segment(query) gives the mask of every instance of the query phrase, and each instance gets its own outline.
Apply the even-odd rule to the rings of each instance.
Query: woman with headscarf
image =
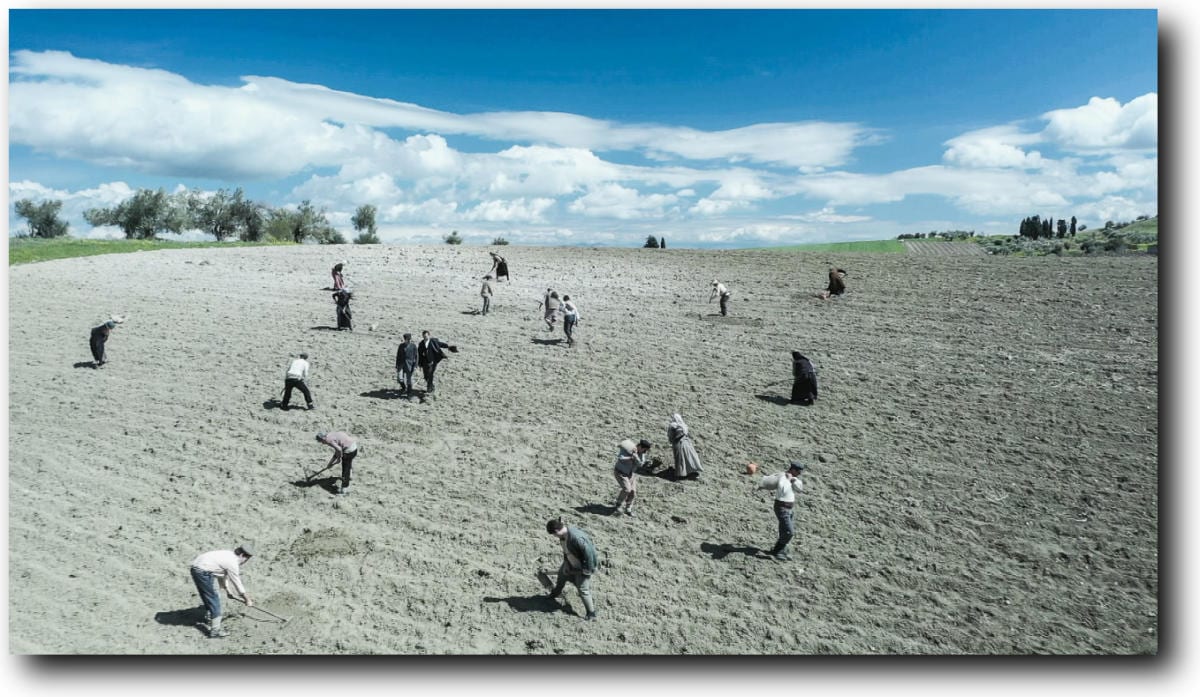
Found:
[[[122,320],[116,317],[113,317],[91,330],[90,337],[90,347],[94,360],[94,368],[102,367],[106,361],[106,343],[112,331]]]
[[[674,413],[667,425],[667,437],[672,447],[675,465],[674,474],[676,478],[698,478],[702,469],[700,460],[689,435],[688,427],[684,422],[679,413]]]
[[[818,395],[818,384],[815,369],[810,360],[797,351],[792,351],[794,380],[792,389],[791,402],[802,405],[811,405]]]
[[[346,288],[346,285],[342,271],[344,266],[344,262],[340,262],[333,267],[332,272],[333,284],[332,288],[335,292]]]

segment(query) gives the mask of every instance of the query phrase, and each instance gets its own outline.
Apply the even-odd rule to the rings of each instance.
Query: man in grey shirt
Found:
[[[614,476],[620,488],[616,502],[611,513],[615,515],[624,503],[624,513],[628,516],[633,517],[632,504],[636,495],[635,471],[645,464],[645,455],[650,449],[652,444],[643,438],[636,445],[632,439],[625,439],[619,445],[618,455],[614,468]]]

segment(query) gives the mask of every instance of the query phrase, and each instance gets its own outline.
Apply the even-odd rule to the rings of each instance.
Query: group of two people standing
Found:
[[[395,362],[396,377],[403,395],[411,399],[413,392],[412,378],[416,367],[421,367],[426,387],[425,393],[429,395],[435,392],[434,376],[438,364],[446,357],[445,350],[457,352],[458,348],[431,336],[430,331],[424,330],[420,342],[413,342],[411,333],[403,333],[403,340],[398,347]]]

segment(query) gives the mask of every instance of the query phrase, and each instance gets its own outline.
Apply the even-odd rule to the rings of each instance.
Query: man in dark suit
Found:
[[[431,394],[435,391],[434,380],[434,374],[438,363],[446,357],[443,349],[448,349],[452,352],[457,352],[458,348],[431,336],[429,331],[425,329],[422,333],[422,339],[418,346],[418,361],[423,371],[427,394]]]
[[[405,333],[403,337],[404,341],[399,345],[396,356],[396,363],[397,379],[401,386],[401,391],[411,399],[412,387],[412,376],[418,364],[418,345],[412,341],[411,333]]]

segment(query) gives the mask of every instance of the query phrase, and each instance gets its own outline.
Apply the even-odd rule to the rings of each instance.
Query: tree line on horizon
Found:
[[[247,199],[240,187],[232,191],[221,189],[207,195],[196,189],[169,194],[162,189],[139,189],[134,195],[114,206],[92,208],[84,211],[84,219],[93,226],[114,226],[120,228],[128,239],[157,239],[160,234],[180,234],[185,230],[195,229],[212,235],[218,241],[235,240],[253,242],[268,239],[301,243],[310,240],[323,244],[343,244],[348,241],[328,220],[325,209],[316,209],[309,200],[302,201],[296,209],[277,208]],[[14,203],[15,212],[28,222],[28,237],[43,238],[61,237],[68,235],[68,224],[59,217],[63,201],[22,199]],[[359,234],[353,241],[358,244],[378,244],[375,206],[366,204],[358,207],[351,223]]]

